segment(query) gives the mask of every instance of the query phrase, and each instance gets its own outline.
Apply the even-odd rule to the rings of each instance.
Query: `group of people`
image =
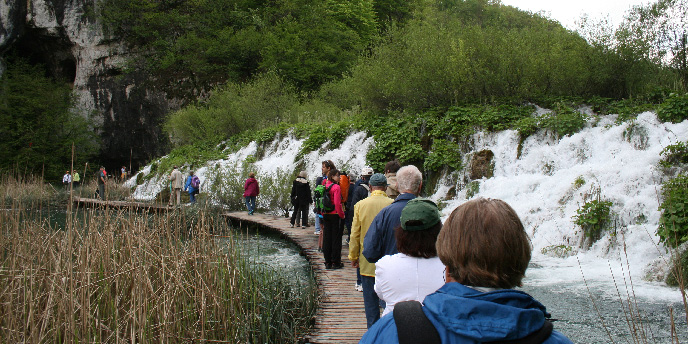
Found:
[[[190,204],[196,203],[196,196],[200,191],[201,182],[198,176],[195,175],[193,170],[189,171],[188,175],[185,179],[180,170],[179,172],[178,166],[174,166],[172,171],[168,178],[170,185],[170,193],[169,206],[175,205],[174,201],[176,200],[176,205],[181,205],[181,190],[188,192],[190,200]]]
[[[63,186],[67,189],[71,186],[75,187],[79,185],[81,180],[81,178],[79,174],[76,170],[72,170],[71,173],[68,169],[62,179]]]
[[[373,172],[372,168],[365,168],[356,182],[349,181],[347,175],[337,170],[333,161],[322,161],[322,176],[317,178],[316,187],[323,184],[334,207],[315,215],[316,234],[320,234],[326,269],[340,269],[343,228],[350,230],[348,257],[360,276],[355,288],[363,293],[366,321],[369,329],[361,339],[361,343],[565,343],[572,342],[553,328],[551,317],[542,304],[527,294],[513,289],[520,286],[531,257],[531,245],[522,223],[513,208],[501,200],[480,198],[466,202],[453,211],[443,225],[436,203],[418,197],[422,189],[422,174],[417,167],[411,165],[400,167],[398,162],[392,161],[385,166],[385,174]],[[291,219],[291,226],[308,226],[307,208],[313,201],[305,172],[301,172],[293,183],[291,196],[295,211]]]

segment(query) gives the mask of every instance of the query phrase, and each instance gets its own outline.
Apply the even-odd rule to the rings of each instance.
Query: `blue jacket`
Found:
[[[401,213],[409,200],[416,198],[416,196],[410,193],[403,193],[398,196],[393,203],[381,210],[374,219],[365,235],[363,247],[364,247],[363,255],[370,263],[375,263],[381,258],[386,255],[392,255],[398,253],[396,245],[396,241],[394,229],[401,224],[400,219]]]
[[[478,343],[502,340],[512,340],[522,338],[540,329],[549,315],[543,305],[526,293],[510,289],[506,289],[489,292],[483,292],[467,287],[455,282],[446,284],[434,293],[427,296],[424,301],[423,311],[438,331],[442,344],[453,343]],[[375,323],[363,336],[360,343],[398,343],[398,335],[392,312]],[[557,331],[553,331],[544,344],[573,344],[570,340]]]
[[[193,176],[187,176],[184,188],[185,191],[189,190],[188,191],[189,193],[193,193],[193,192],[197,191],[197,189],[191,186],[191,181]]]

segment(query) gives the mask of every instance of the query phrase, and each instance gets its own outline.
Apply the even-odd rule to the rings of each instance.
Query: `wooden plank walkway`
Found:
[[[321,298],[312,332],[304,338],[304,343],[358,343],[360,339],[366,330],[366,324],[362,293],[354,290],[356,279],[356,269],[352,268],[347,258],[348,254],[348,245],[342,245],[342,261],[345,265],[344,269],[325,270],[323,254],[318,251],[318,237],[313,234],[314,226],[303,229],[299,227],[291,228],[288,218],[269,215],[255,214],[250,216],[245,212],[233,212],[222,214],[234,222],[245,222],[258,225],[264,228],[277,231],[295,243],[302,249],[314,272],[319,287]]]
[[[169,207],[165,204],[147,203],[142,202],[120,201],[103,201],[99,199],[83,198],[77,196],[73,196],[73,202],[77,207],[92,208],[128,208],[144,210],[149,211],[167,211],[175,207]]]

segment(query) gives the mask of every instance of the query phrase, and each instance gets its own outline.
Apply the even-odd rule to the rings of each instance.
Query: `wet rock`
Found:
[[[493,177],[494,173],[494,165],[493,161],[494,157],[494,153],[490,150],[483,150],[474,154],[471,160],[470,165],[470,179],[473,180],[485,178],[489,178]]]

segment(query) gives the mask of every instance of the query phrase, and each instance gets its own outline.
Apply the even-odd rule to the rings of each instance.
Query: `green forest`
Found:
[[[93,12],[111,36],[125,43],[135,55],[127,63],[125,72],[149,74],[146,87],[164,90],[168,96],[184,105],[169,115],[163,126],[173,153],[194,152],[194,158],[215,154],[207,149],[227,140],[230,144],[295,126],[316,143],[325,135],[335,135],[330,128],[364,127],[374,134],[397,120],[404,122],[394,128],[413,130],[418,118],[449,123],[457,136],[476,127],[492,130],[515,128],[526,134],[541,126],[560,124],[530,118],[529,103],[558,108],[564,118],[576,104],[591,104],[600,112],[628,114],[637,109],[656,109],[670,98],[674,104],[684,102],[688,79],[685,17],[679,24],[666,19],[688,8],[686,0],[660,0],[627,12],[625,20],[616,28],[602,22],[585,21],[577,31],[568,30],[554,20],[504,5],[499,0],[277,0],[103,0]],[[70,93],[60,80],[48,80],[38,67],[10,56],[0,84],[0,116],[2,135],[0,169],[40,172],[50,159],[69,160],[71,141],[78,140],[79,159],[87,160],[99,150],[89,119],[76,118],[70,110]],[[418,162],[419,152],[399,149],[376,158],[373,151],[371,165],[391,156],[406,162]],[[395,145],[383,137],[375,137],[382,148]],[[55,179],[64,171],[50,170],[45,174]],[[439,151],[456,143],[443,141],[437,145]],[[676,121],[686,120],[686,112],[677,111]],[[382,127],[370,128],[369,118],[374,118]],[[27,125],[27,119],[46,118]],[[430,166],[441,163],[431,159]]]

